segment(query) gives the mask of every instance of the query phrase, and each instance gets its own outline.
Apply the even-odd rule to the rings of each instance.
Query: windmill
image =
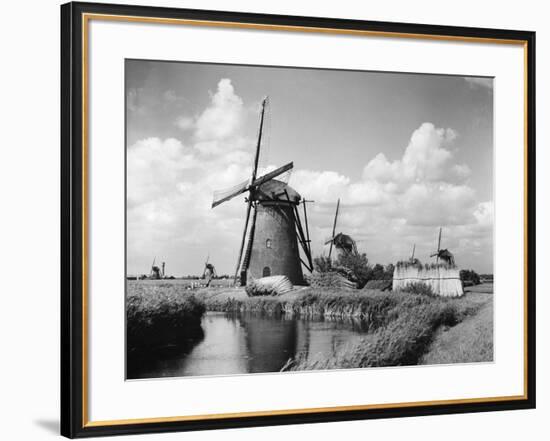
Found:
[[[205,262],[205,266],[202,277],[204,279],[206,279],[206,286],[208,287],[210,284],[213,278],[217,277],[217,274],[215,268],[213,264],[209,263],[209,254]]]
[[[335,234],[340,203],[340,199],[338,199],[336,209],[331,238],[328,239],[325,243],[325,245],[330,244],[329,253],[328,257],[330,261],[333,246],[340,251],[347,254],[358,254],[356,243],[350,236],[342,233]]]
[[[151,279],[161,279],[164,275],[164,261],[162,264],[162,273],[160,268],[159,267],[155,265],[156,259],[156,257],[155,257],[151,266],[151,269],[149,277]]]
[[[257,176],[264,121],[268,97],[262,101],[257,145],[250,179],[227,190],[215,192],[212,208],[237,196],[245,193],[246,210],[245,223],[238,255],[234,279],[240,275],[241,285],[246,285],[247,277],[257,278],[275,275],[286,275],[293,284],[303,283],[302,263],[309,271],[313,271],[308,228],[303,229],[298,210],[299,204],[303,202],[301,196],[281,178],[274,179],[293,169],[293,161],[261,176]],[[300,257],[299,242],[307,262]]]
[[[431,255],[429,256],[432,257],[436,257],[436,261],[437,263],[440,259],[447,263],[448,265],[453,266],[455,265],[454,256],[448,249],[441,249],[441,245],[442,227],[440,227],[439,234],[438,242],[437,251]]]
[[[413,264],[420,263],[419,259],[417,258],[415,258],[415,252],[416,244],[413,244],[413,246],[411,256],[409,259],[409,263]]]

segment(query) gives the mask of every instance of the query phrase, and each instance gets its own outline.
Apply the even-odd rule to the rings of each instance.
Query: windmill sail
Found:
[[[270,148],[271,128],[271,104],[268,96],[264,98],[261,104],[261,112],[259,112],[259,119],[257,136],[258,142],[257,170],[264,169],[268,166],[268,161]]]
[[[303,204],[303,208],[304,216],[306,231],[307,238],[307,242],[309,253],[310,257],[311,255],[311,242],[310,238],[308,221],[306,205],[309,202],[315,202],[313,201],[308,201],[304,199],[302,202]]]
[[[340,199],[338,199],[337,204],[334,221],[333,226],[332,233],[330,241],[329,255],[328,256],[330,260],[331,256],[335,234],[336,227],[339,209],[340,201]]]
[[[240,266],[240,272],[241,274],[246,272],[249,266],[250,261],[250,257],[253,244],[256,220],[257,211],[256,206],[253,206],[252,222],[248,233],[248,237],[247,241],[246,250]],[[239,271],[239,268],[236,269]]]
[[[245,224],[241,241],[234,277],[234,281],[235,283],[241,266],[241,261],[245,243],[248,227],[252,205],[253,203],[250,197],[247,204],[247,208],[245,220]]]
[[[277,177],[281,181],[287,180],[289,179],[284,177],[289,175],[293,167],[293,161],[270,172],[253,181],[252,183],[248,180],[227,189],[215,191],[212,206],[213,208],[249,190],[256,189],[265,183]],[[283,178],[279,177],[283,176]]]
[[[303,265],[311,272],[313,271],[313,263],[310,249],[309,230],[307,236],[302,225],[299,213],[298,206],[293,206],[291,200],[288,193],[286,188],[284,192],[286,198],[289,203],[293,208],[294,217],[293,217],[298,240],[307,259],[308,263],[304,262],[300,257],[300,259]],[[306,230],[308,230],[307,223],[307,214],[306,217]],[[304,213],[305,211],[305,201],[304,203]],[[282,214],[284,215],[284,211]]]
[[[250,182],[251,184],[255,182],[259,161],[260,151],[262,136],[265,113],[267,102],[267,98],[266,96],[262,102],[258,135],[258,138],[255,156]],[[234,283],[236,283],[241,261],[250,216],[250,212],[253,204],[252,191],[248,199],[247,210],[244,229],[235,272],[234,279]],[[253,240],[254,223],[253,223],[250,230],[252,235],[248,240]]]
[[[310,247],[309,233],[306,234],[302,225],[298,209],[297,207],[294,207],[295,216],[296,228],[298,234],[298,238],[301,245],[304,253],[308,262],[306,263],[302,261],[305,267],[311,272],[313,271],[313,262],[311,254]]]
[[[267,103],[267,97],[265,97],[262,103],[262,107],[261,111],[257,145],[255,157],[250,181],[251,185],[256,179],[256,177],[258,166],[262,135],[265,111]],[[248,199],[247,210],[245,221],[245,225],[241,242],[234,278],[234,282],[236,283],[237,278],[240,266],[241,266],[241,260],[249,221],[251,208],[252,208],[253,200],[251,193]],[[251,231],[253,232],[254,226],[252,225]]]
[[[254,181],[251,185],[253,187],[258,187],[268,181],[285,173],[290,171],[293,167],[293,162],[290,162],[281,167],[278,168],[262,176]],[[277,179],[280,180],[282,179]]]
[[[251,182],[255,181],[258,168],[260,156],[260,150],[261,146],[263,129],[265,114],[266,107],[267,105],[268,99],[266,96],[262,102],[261,110],[259,127],[257,144],[252,174]]]
[[[440,227],[438,240],[437,251],[430,256],[431,257],[436,257],[436,262],[440,261],[439,260],[441,248],[441,241],[442,231],[442,227]]]
[[[201,278],[205,278],[206,271],[208,267],[209,258],[209,254],[208,254],[206,259],[205,261],[205,265],[202,276]]]
[[[230,188],[223,190],[219,190],[214,192],[212,207],[213,208],[222,203],[231,199],[236,196],[245,192],[246,191],[250,181],[246,180]]]

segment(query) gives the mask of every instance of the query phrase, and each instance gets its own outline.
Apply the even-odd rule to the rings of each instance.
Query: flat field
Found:
[[[128,286],[138,283],[153,286],[168,286],[168,285],[180,287],[184,289],[197,289],[204,288],[206,283],[205,279],[194,278],[196,279],[167,279],[151,280],[147,279],[143,280],[128,280]],[[210,283],[210,287],[222,288],[233,287],[233,279],[215,279]]]

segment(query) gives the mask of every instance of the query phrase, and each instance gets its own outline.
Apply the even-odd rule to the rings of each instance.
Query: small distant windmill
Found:
[[[358,254],[356,243],[350,236],[342,233],[335,234],[340,203],[340,199],[338,199],[337,204],[331,237],[327,241],[326,239],[325,245],[330,244],[329,253],[328,257],[330,260],[333,246],[340,251],[347,254]]]
[[[217,277],[217,274],[214,265],[211,263],[209,263],[209,254],[205,262],[205,266],[202,277],[204,279],[206,279],[206,286],[208,287],[210,284],[213,278]]]
[[[416,244],[413,244],[413,246],[411,256],[409,259],[409,262],[412,264],[419,263],[419,259],[415,258],[415,252]]]
[[[151,266],[151,269],[149,278],[152,279],[160,279],[164,277],[164,274],[165,262],[162,262],[162,271],[160,267],[156,265],[155,266],[156,258],[157,257],[155,257]]]
[[[441,249],[441,247],[442,227],[440,227],[439,234],[438,242],[437,251],[431,255],[429,256],[432,257],[436,257],[436,261],[437,263],[440,259],[447,263],[448,265],[453,266],[455,265],[454,256],[448,249]]]
[[[247,194],[245,201],[247,205],[244,229],[242,236],[235,273],[235,282],[240,274],[241,285],[246,285],[247,276],[258,278],[275,275],[286,275],[293,284],[303,283],[302,263],[310,272],[313,266],[310,247],[309,230],[303,228],[299,215],[298,207],[302,200],[301,196],[282,179],[274,179],[293,169],[293,161],[259,177],[257,176],[264,120],[268,98],[262,100],[258,138],[251,176],[248,180],[227,190],[215,192],[212,208],[241,194]],[[307,262],[301,259],[298,242],[301,246]]]

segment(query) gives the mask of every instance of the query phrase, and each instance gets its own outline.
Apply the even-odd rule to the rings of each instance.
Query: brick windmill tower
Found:
[[[292,162],[262,176],[257,177],[261,143],[266,107],[268,100],[267,96],[262,102],[260,117],[260,124],[255,156],[250,179],[227,190],[215,192],[212,208],[241,194],[248,193],[245,199],[247,206],[244,228],[235,273],[235,282],[240,275],[240,285],[246,285],[247,280],[276,275],[286,275],[293,284],[303,284],[302,264],[308,271],[312,271],[312,263],[309,234],[307,223],[306,201],[286,183],[281,175],[288,175],[293,166]],[[303,228],[299,213],[299,204],[303,204],[306,229]],[[300,246],[307,262],[300,257]]]

